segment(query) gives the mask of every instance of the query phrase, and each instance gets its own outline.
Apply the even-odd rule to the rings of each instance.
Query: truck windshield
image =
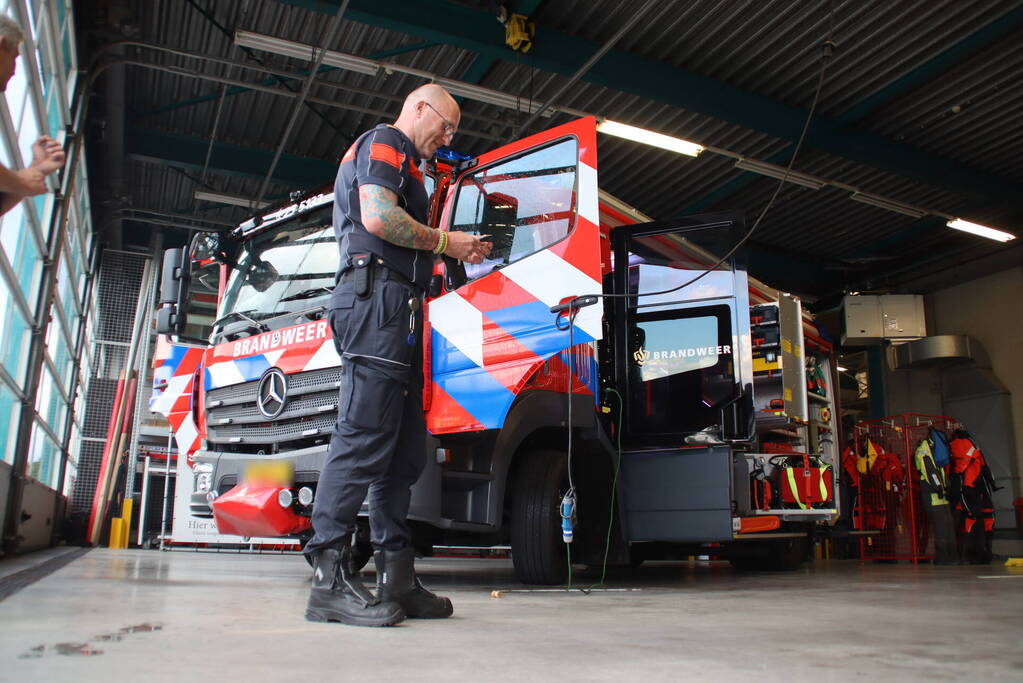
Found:
[[[331,221],[332,206],[328,204],[259,233],[243,243],[238,253],[237,267],[230,272],[218,320],[240,311],[250,318],[261,320],[322,305],[334,286],[339,257]]]

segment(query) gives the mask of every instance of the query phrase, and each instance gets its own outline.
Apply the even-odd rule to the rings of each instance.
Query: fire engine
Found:
[[[740,250],[724,259],[747,231],[742,214],[713,214],[654,222],[598,188],[595,120],[587,117],[534,135],[476,158],[432,160],[428,171],[433,226],[491,236],[493,253],[479,266],[439,258],[425,303],[423,402],[429,433],[426,470],[414,488],[410,517],[419,551],[429,553],[435,546],[510,546],[516,574],[524,583],[564,582],[571,563],[631,566],[651,558],[713,553],[743,568],[794,568],[804,560],[814,533],[837,520],[835,402],[830,349],[795,299],[748,278]],[[256,215],[228,232],[199,234],[188,249],[171,249],[165,255],[158,328],[202,353],[197,372],[170,382],[188,407],[175,423],[179,445],[194,461],[193,514],[212,516],[221,532],[253,537],[308,536],[318,477],[337,415],[340,363],[325,314],[340,259],[331,223],[332,193],[312,192]],[[218,306],[209,339],[188,338],[189,297],[202,283],[218,293]],[[823,368],[807,388],[806,363]],[[357,536],[363,559],[369,556],[368,533]]]

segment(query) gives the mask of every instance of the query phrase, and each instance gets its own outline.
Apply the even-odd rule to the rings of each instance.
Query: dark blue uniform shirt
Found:
[[[428,286],[433,267],[432,252],[398,246],[368,232],[363,224],[359,196],[359,186],[368,184],[385,187],[398,195],[398,204],[416,221],[425,224],[428,216],[428,197],[420,167],[421,161],[410,139],[398,129],[383,123],[359,137],[342,158],[334,187],[335,197],[333,213],[333,224],[341,254],[340,267],[342,271],[350,267],[352,254],[371,253],[383,259],[387,266],[425,290]]]

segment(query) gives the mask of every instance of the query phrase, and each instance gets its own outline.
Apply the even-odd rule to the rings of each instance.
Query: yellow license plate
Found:
[[[262,460],[248,463],[244,469],[243,480],[248,483],[283,486],[290,486],[294,480],[294,468],[292,462],[279,460]]]

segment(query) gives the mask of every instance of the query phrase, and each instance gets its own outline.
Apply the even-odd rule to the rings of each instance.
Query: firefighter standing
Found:
[[[492,245],[467,232],[443,232],[426,226],[428,203],[420,162],[432,158],[438,146],[450,143],[460,120],[459,106],[447,92],[432,83],[412,91],[393,125],[382,124],[359,137],[342,158],[336,181],[333,221],[341,255],[339,279],[330,302],[329,319],[337,351],[342,357],[339,413],[317,489],[312,520],[314,535],[304,550],[315,568],[306,619],[369,626],[391,625],[408,617],[441,618],[452,614],[451,602],[424,589],[414,574],[411,532],[406,522],[412,487],[426,464],[426,431],[422,405],[422,299],[433,273],[434,253],[480,264]],[[358,513],[368,493],[371,535],[378,578],[378,593],[375,597],[361,583],[351,563],[351,544]]]

